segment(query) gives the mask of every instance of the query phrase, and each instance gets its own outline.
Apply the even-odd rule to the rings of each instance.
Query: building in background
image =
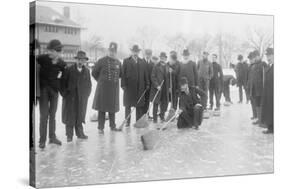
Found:
[[[49,7],[43,6],[39,6],[34,3],[30,5],[30,20],[30,30],[31,36],[36,39],[40,42],[40,52],[45,54],[48,41],[53,39],[57,39],[61,41],[64,46],[63,51],[63,59],[67,62],[74,62],[74,57],[76,53],[81,47],[81,33],[82,27],[78,24],[71,20],[70,15],[70,7],[64,7],[61,14],[53,9]],[[34,14],[36,15],[31,15]]]

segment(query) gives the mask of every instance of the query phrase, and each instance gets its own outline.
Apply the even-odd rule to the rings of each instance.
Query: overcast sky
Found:
[[[125,44],[135,35],[137,29],[145,26],[153,28],[159,32],[159,36],[165,36],[180,33],[199,35],[207,33],[213,35],[220,31],[231,33],[242,39],[244,38],[247,27],[261,27],[273,31],[273,16],[220,13],[212,12],[190,11],[148,8],[125,7],[88,4],[58,3],[59,2],[37,2],[38,5],[48,6],[61,13],[64,6],[69,6],[72,19],[80,24],[87,29],[83,31],[81,38],[82,40],[89,39],[89,36],[93,34],[98,35],[103,37],[105,43],[112,41],[117,41],[118,43]]]

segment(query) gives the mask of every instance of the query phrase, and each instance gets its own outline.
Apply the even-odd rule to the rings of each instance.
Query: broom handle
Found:
[[[134,108],[131,112],[125,119],[123,122],[124,123],[129,119],[131,115],[135,110],[136,109],[134,106]],[[143,97],[145,93],[147,90],[146,88],[138,100],[137,103],[138,104]]]
[[[173,91],[172,82],[172,72],[170,72],[170,82],[171,96],[171,103],[173,109],[173,94],[172,89]]]
[[[148,112],[147,110],[146,114],[150,111],[151,105],[152,104],[153,104],[157,96],[161,89],[164,82],[164,80],[163,80],[160,85],[160,88],[156,93],[150,105],[149,104]]]
[[[178,98],[177,110],[174,116],[167,121],[163,127],[161,127],[160,131],[161,129],[161,131],[165,129],[170,122],[175,118],[177,117],[179,108],[179,100]]]

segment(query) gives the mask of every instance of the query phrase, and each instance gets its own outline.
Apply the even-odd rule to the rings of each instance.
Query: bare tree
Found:
[[[205,35],[194,38],[189,41],[187,46],[190,51],[194,56],[196,60],[200,59],[201,55],[202,55],[203,51],[210,50],[213,48],[210,45],[211,39],[212,41],[212,36],[205,34]]]
[[[96,35],[92,35],[90,39],[88,41],[84,41],[82,44],[83,49],[87,50],[92,58],[93,56],[96,62],[97,58],[98,60],[98,52],[104,52],[104,48],[102,42],[103,41],[102,37]]]
[[[183,33],[179,33],[173,36],[170,36],[166,37],[166,39],[167,43],[166,41],[167,46],[174,50],[178,52],[180,52],[185,48],[186,48],[188,40],[187,39]]]

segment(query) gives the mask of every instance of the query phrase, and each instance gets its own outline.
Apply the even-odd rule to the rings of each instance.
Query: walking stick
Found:
[[[128,120],[131,116],[131,114],[137,109],[134,107],[130,114],[127,116],[120,126],[119,129],[123,129],[124,126]],[[145,94],[147,90],[146,88],[138,100],[137,103],[138,104]]]
[[[148,126],[149,125],[148,120],[148,115],[147,115],[150,110],[151,106],[154,102],[161,89],[164,82],[164,79],[161,83],[160,87],[156,93],[153,99],[151,104],[149,106],[148,111],[138,120],[137,121],[134,125],[134,127],[139,128],[143,128]]]

